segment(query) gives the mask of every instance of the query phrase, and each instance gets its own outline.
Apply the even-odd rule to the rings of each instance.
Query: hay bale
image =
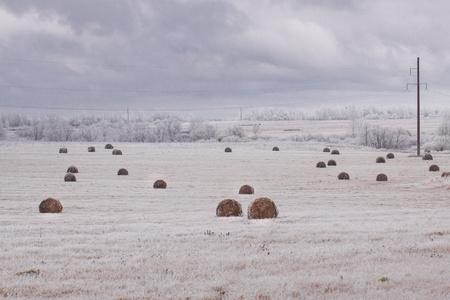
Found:
[[[226,147],[225,150],[226,153],[231,153],[232,151],[233,150],[229,147]]]
[[[259,219],[274,218],[278,216],[278,211],[277,207],[274,202],[270,199],[266,197],[261,197],[256,199],[249,205],[248,210],[248,219]]]
[[[350,179],[349,174],[346,173],[346,172],[342,172],[338,175],[338,179],[341,180],[348,180]]]
[[[273,147],[272,151],[279,151],[279,148],[275,146],[276,147]]]
[[[167,187],[167,183],[163,180],[161,179],[154,181],[153,187],[156,189],[165,189]]]
[[[337,164],[335,160],[329,160],[327,164],[329,166],[337,166]]]
[[[118,149],[114,149],[112,152],[113,155],[122,155],[122,151]]]
[[[216,216],[219,217],[231,217],[235,216],[239,217],[243,215],[242,208],[241,204],[235,200],[231,199],[226,199],[221,201],[218,205],[216,209]]]
[[[450,176],[450,172],[443,172],[441,175],[441,177],[449,177]]]
[[[78,173],[78,169],[77,167],[72,165],[73,166],[71,166],[67,169],[67,173]]]
[[[42,213],[59,213],[62,211],[63,207],[60,201],[56,199],[49,197],[41,202],[39,206],[39,212]]]
[[[68,153],[68,149],[66,148],[60,148],[59,151],[59,153]]]
[[[421,158],[424,160],[433,160],[433,158],[431,154],[428,153],[426,154]]]
[[[440,170],[439,166],[438,166],[434,164],[429,167],[429,171],[435,172],[436,171],[440,171]]]
[[[385,163],[385,161],[384,157],[380,157],[382,156],[376,158],[376,163]]]
[[[95,147],[93,146],[89,146],[88,148],[88,152],[95,152]]]
[[[67,182],[75,182],[76,180],[76,176],[72,173],[67,173],[64,178],[64,181]]]
[[[386,156],[387,159],[394,159],[394,154],[392,153],[388,153]]]
[[[340,155],[340,152],[337,150],[332,150],[331,153],[331,155]]]
[[[386,175],[382,173],[381,173],[377,175],[376,180],[377,181],[388,181],[388,179],[387,175]]]
[[[128,170],[124,168],[123,168],[119,169],[117,176],[118,175],[128,175]]]
[[[326,166],[325,162],[321,161],[317,163],[316,166],[318,168],[326,168]]]
[[[248,185],[243,185],[239,190],[239,194],[254,194],[254,188],[252,186]]]
[[[323,150],[323,152],[330,152],[330,149],[327,147],[326,146]]]
[[[105,149],[114,149],[113,145],[108,143],[108,144],[105,145]]]

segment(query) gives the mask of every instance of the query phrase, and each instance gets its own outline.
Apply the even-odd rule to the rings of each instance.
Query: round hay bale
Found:
[[[72,173],[67,173],[64,178],[64,181],[67,182],[75,182],[76,180],[76,176]]]
[[[167,187],[167,183],[163,180],[161,179],[154,181],[153,187],[156,189],[165,189]]]
[[[256,199],[249,205],[248,210],[248,219],[259,219],[274,218],[278,216],[278,211],[277,207],[274,202],[270,199],[266,197],[261,197]]]
[[[123,168],[121,168],[120,170],[119,168],[118,175],[128,175],[129,174],[127,169]]]
[[[272,151],[279,151],[279,148],[275,146],[276,147],[273,147]]]
[[[321,161],[317,163],[316,166],[318,168],[326,168],[326,166],[325,162]]]
[[[89,146],[88,148],[88,152],[95,152],[95,147],[93,146]]]
[[[341,180],[348,180],[350,179],[349,174],[346,173],[346,172],[342,172],[338,175],[338,179]]]
[[[386,156],[387,159],[394,159],[394,154],[392,153],[388,153]]]
[[[326,146],[323,150],[323,152],[330,152],[330,149],[327,147]]]
[[[66,148],[60,148],[59,151],[59,153],[68,153],[68,149]]]
[[[429,171],[435,172],[436,171],[440,171],[440,170],[439,166],[438,166],[434,164],[429,167]]]
[[[385,163],[385,161],[384,157],[380,157],[382,156],[376,158],[376,163]]]
[[[387,175],[386,175],[382,173],[381,173],[377,175],[376,180],[377,181],[388,181],[388,179]]]
[[[233,150],[229,147],[226,147],[225,150],[226,153],[231,153],[232,151]]]
[[[245,185],[241,186],[239,190],[239,194],[254,194],[254,188],[252,186],[248,185]]]
[[[340,155],[340,152],[337,150],[332,150],[331,153],[331,155]]]
[[[433,158],[431,154],[428,153],[426,154],[421,158],[424,160],[433,160]]]
[[[441,177],[449,177],[450,176],[450,172],[443,172],[441,175]]]
[[[118,149],[114,149],[112,152],[113,155],[122,155],[122,151]]]
[[[105,149],[114,149],[114,146],[113,145],[108,143],[108,144],[105,145]]]
[[[327,164],[329,166],[337,166],[337,164],[335,160],[329,160]]]
[[[62,211],[63,207],[60,201],[56,199],[49,197],[41,202],[39,206],[39,212],[42,213],[59,213]]]
[[[67,173],[78,173],[78,168],[75,166],[71,166],[67,169]]]
[[[219,217],[231,217],[235,216],[239,217],[243,215],[242,208],[241,204],[235,200],[231,199],[226,199],[221,201],[218,205],[216,209],[216,216]]]

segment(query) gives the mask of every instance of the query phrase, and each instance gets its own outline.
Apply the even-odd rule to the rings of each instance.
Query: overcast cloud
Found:
[[[0,0],[0,109],[8,109],[5,105],[20,106],[147,110],[156,109],[200,109],[242,107],[254,108],[268,106],[307,108],[323,105],[375,105],[384,104],[415,105],[415,86],[405,91],[406,84],[415,82],[416,76],[409,76],[410,68],[416,66],[416,57],[421,57],[421,78],[430,91],[422,93],[423,104],[448,106],[450,97],[450,40],[448,36],[450,1],[390,0],[368,1],[295,0],[218,0],[214,1],[180,0],[149,1],[129,0],[39,0],[8,1]]]

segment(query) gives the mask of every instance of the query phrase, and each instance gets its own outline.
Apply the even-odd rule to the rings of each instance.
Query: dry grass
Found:
[[[326,166],[325,162],[321,161],[317,163],[316,166],[318,168],[326,168]]]
[[[385,157],[380,157],[382,156],[376,158],[376,163],[385,163],[386,162],[384,158]]]
[[[77,167],[72,165],[73,166],[71,166],[67,169],[67,173],[78,173],[78,169]]]
[[[256,199],[251,203],[250,204],[248,208],[248,219],[261,219],[274,218],[278,216],[278,209],[274,202],[270,199],[266,197],[261,197]]]
[[[241,186],[239,190],[239,194],[254,194],[254,188],[252,186],[248,185],[245,185]]]
[[[388,181],[388,178],[386,174],[382,173],[381,173],[377,175],[376,180],[377,181]]]
[[[241,204],[237,201],[233,199],[226,199],[221,201],[218,205],[216,209],[216,216],[219,217],[224,217],[241,216],[243,215],[242,208]]]
[[[63,207],[60,201],[56,199],[49,197],[41,202],[39,206],[39,212],[42,213],[59,213],[62,211]]]
[[[67,182],[75,182],[76,180],[76,176],[72,173],[67,173],[64,177],[64,181]]]
[[[345,172],[342,172],[338,175],[338,179],[341,180],[349,180],[350,178],[349,174]]]

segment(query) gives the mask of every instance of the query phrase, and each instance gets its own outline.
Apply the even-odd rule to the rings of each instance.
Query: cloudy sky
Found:
[[[406,83],[416,83],[415,69],[416,61],[420,56],[421,81],[428,84],[428,92],[423,91],[421,98],[424,105],[445,106],[450,105],[450,5],[450,1],[392,0],[172,0],[22,0],[18,1],[0,0],[0,111],[15,107],[57,108],[155,110],[171,109],[192,111],[215,110],[225,112],[236,107],[251,109],[262,107],[277,107],[297,109],[307,109],[323,105],[415,105],[415,85],[406,92]]]

